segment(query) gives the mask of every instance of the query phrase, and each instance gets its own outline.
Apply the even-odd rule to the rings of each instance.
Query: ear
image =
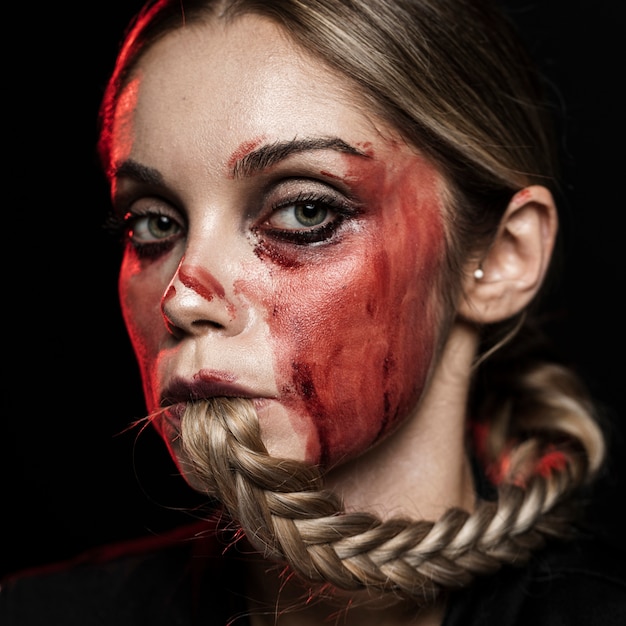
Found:
[[[459,315],[469,321],[480,324],[499,322],[511,317],[523,310],[532,300],[541,286],[550,262],[558,228],[558,217],[553,197],[549,190],[542,186],[530,186],[515,194],[508,206],[492,244],[479,262],[474,261],[466,266],[463,293],[459,307]]]

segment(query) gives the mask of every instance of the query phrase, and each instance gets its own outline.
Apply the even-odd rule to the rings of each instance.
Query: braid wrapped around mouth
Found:
[[[345,512],[339,497],[323,488],[321,474],[316,468],[297,461],[270,456],[262,442],[258,420],[251,401],[239,398],[213,398],[188,404],[182,420],[181,436],[189,468],[205,487],[207,494],[220,500],[229,514],[241,527],[252,544],[268,558],[286,564],[309,583],[351,591],[368,589],[423,603],[432,602],[442,589],[464,587],[477,575],[494,572],[505,563],[524,563],[547,536],[568,534],[569,520],[561,501],[582,478],[570,462],[558,472],[530,477],[523,486],[508,481],[499,485],[497,501],[479,501],[473,513],[453,507],[436,521],[399,519],[381,520],[372,514]],[[533,451],[525,449],[525,459]]]

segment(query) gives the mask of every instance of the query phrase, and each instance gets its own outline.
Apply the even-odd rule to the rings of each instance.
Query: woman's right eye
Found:
[[[163,241],[179,235],[182,230],[181,225],[175,220],[169,216],[160,214],[135,215],[131,213],[126,215],[125,218],[127,237],[132,244],[136,246],[148,245],[152,243],[163,243]]]
[[[135,208],[125,214],[121,220],[121,230],[123,239],[140,259],[155,259],[168,252],[185,232],[185,228],[181,220],[173,216],[166,210],[144,207],[143,209]]]

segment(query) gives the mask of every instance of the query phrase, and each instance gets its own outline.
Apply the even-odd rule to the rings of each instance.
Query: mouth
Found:
[[[186,403],[217,397],[232,397],[247,398],[253,400],[255,404],[262,402],[268,398],[253,390],[234,382],[234,377],[214,370],[202,370],[194,375],[192,379],[178,378],[173,379],[160,396],[160,407],[180,418]]]

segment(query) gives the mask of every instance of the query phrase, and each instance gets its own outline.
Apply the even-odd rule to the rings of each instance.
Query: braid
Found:
[[[399,599],[411,598],[421,604],[432,601],[442,589],[465,586],[477,575],[494,572],[505,563],[524,563],[548,536],[566,534],[569,520],[565,498],[584,479],[579,464],[564,456],[565,462],[526,478],[529,457],[540,463],[542,447],[535,441],[526,442],[510,455],[510,480],[504,480],[499,486],[496,501],[479,500],[473,514],[454,507],[436,521],[394,519],[383,521],[367,513],[347,513],[336,495],[324,489],[319,469],[297,461],[270,457],[262,441],[257,416],[250,401],[236,398],[219,398],[189,403],[182,422],[182,440],[192,471],[203,480],[208,494],[219,498],[232,518],[237,520],[253,544],[269,558],[286,563],[298,574],[320,587],[330,583],[340,589],[354,591],[364,589],[395,593]]]

